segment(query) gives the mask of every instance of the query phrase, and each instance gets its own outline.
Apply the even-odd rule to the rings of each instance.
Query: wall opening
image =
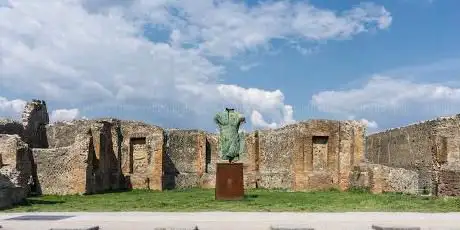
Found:
[[[143,166],[146,166],[146,162],[143,161],[148,161],[147,157],[147,151],[146,138],[144,137],[134,137],[130,139],[129,161],[129,173],[135,173],[137,170],[142,169]]]
[[[328,136],[313,136],[312,140],[313,146],[312,152],[313,160],[313,170],[316,171],[327,169],[328,142],[329,138]]]
[[[448,148],[448,138],[446,137],[440,137],[440,146],[438,146],[437,151],[437,159],[438,163],[445,163],[447,162]]]

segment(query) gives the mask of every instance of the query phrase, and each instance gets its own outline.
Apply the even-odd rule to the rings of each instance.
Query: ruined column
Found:
[[[24,129],[24,141],[32,148],[47,148],[48,144],[45,125],[49,124],[49,118],[45,101],[37,100],[35,99],[27,103],[22,114],[22,122]]]

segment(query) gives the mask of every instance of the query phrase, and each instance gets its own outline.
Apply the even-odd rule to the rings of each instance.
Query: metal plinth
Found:
[[[217,163],[216,172],[215,200],[240,200],[244,199],[244,194],[243,163]]]

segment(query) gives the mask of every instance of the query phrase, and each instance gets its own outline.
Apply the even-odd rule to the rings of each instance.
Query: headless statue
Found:
[[[237,160],[244,150],[244,133],[238,133],[240,125],[245,122],[245,118],[240,114],[232,109],[226,108],[225,111],[217,113],[214,118],[214,120],[218,126],[220,131],[219,148],[219,153],[222,160],[228,160],[231,164],[236,158]]]

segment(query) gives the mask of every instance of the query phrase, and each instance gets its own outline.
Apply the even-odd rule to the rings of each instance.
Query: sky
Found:
[[[359,120],[368,127],[368,132],[375,132],[441,116],[460,113],[460,16],[458,12],[460,0],[400,0],[350,1],[293,0],[289,1],[173,0],[0,0],[0,117],[18,119],[26,102],[35,99],[46,100],[52,122],[85,118],[115,117],[121,119],[138,120],[168,128],[200,129],[214,131],[213,115],[227,107],[234,107],[247,118],[243,130],[277,128],[300,121],[311,119]]]

